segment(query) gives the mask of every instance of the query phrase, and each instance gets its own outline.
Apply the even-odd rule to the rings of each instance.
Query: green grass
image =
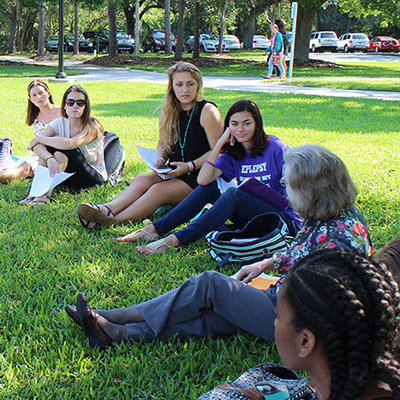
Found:
[[[74,303],[78,292],[85,290],[94,308],[122,307],[148,299],[176,287],[189,276],[216,267],[209,257],[204,240],[175,252],[148,258],[140,257],[133,246],[118,244],[113,238],[143,225],[139,222],[93,232],[82,229],[75,214],[80,202],[98,203],[112,199],[124,186],[94,188],[75,194],[60,189],[55,191],[51,204],[33,209],[17,204],[29,192],[30,180],[23,180],[1,186],[0,206],[3,211],[0,223],[1,252],[0,295],[2,306],[0,310],[0,399],[194,399],[217,383],[238,375],[241,371],[264,361],[279,361],[275,347],[249,335],[227,336],[216,339],[202,338],[172,339],[165,343],[157,342],[124,343],[104,353],[90,348],[84,334],[68,317],[63,309],[66,303]],[[399,201],[400,162],[398,152],[400,102],[221,91],[207,89],[206,97],[217,104],[224,115],[232,103],[241,98],[253,98],[260,107],[267,132],[278,136],[291,146],[310,142],[322,144],[338,154],[345,162],[359,189],[357,204],[366,217],[375,247],[380,248],[386,241],[400,234]],[[128,180],[147,170],[136,154],[135,145],[156,146],[158,108],[162,100],[165,86],[153,84],[114,82],[83,82],[91,97],[93,112],[107,130],[118,133],[126,150],[127,160],[125,176]],[[0,97],[0,121],[3,137],[9,137],[14,141],[14,154],[26,154],[33,130],[24,124],[28,78],[0,80],[0,89],[13,95]],[[50,89],[58,102],[67,85],[54,83]],[[227,275],[236,271],[233,265],[223,270]]]
[[[46,76],[48,77],[55,76],[58,71],[58,67],[43,66],[39,66],[23,65],[17,67],[13,65],[0,65],[0,78],[9,77],[41,77]],[[65,73],[69,76],[80,75],[87,73],[81,71],[68,68],[64,68]]]

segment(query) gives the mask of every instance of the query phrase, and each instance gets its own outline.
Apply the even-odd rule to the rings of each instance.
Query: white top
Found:
[[[107,172],[105,166],[104,158],[103,141],[103,136],[100,130],[97,138],[91,142],[85,145],[79,147],[86,161],[97,171],[101,174],[104,180],[107,180]],[[61,137],[70,138],[69,125],[68,118],[61,117],[54,120],[49,124],[55,131],[57,136]]]

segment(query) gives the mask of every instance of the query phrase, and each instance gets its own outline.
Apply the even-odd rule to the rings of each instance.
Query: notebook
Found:
[[[278,210],[282,211],[289,208],[289,203],[286,197],[283,196],[279,193],[273,189],[254,178],[251,178],[237,186],[242,190],[259,199],[268,203],[274,207]]]

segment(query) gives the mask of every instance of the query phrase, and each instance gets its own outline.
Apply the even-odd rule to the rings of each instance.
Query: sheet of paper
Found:
[[[249,285],[261,290],[265,290],[269,288],[272,285],[276,284],[279,279],[279,277],[270,275],[269,274],[261,273],[258,277],[254,278],[249,284]],[[236,278],[239,272],[239,271],[230,277],[235,278]]]
[[[48,168],[42,166],[38,166],[36,170],[35,174],[33,178],[29,195],[30,196],[34,197],[43,195],[67,179],[75,173],[66,173],[64,172],[56,174],[54,177],[50,177]]]
[[[160,173],[164,173],[172,170],[171,168],[167,167],[160,168],[156,168],[156,166],[158,159],[158,154],[157,149],[150,149],[146,148],[136,145],[136,150],[137,148],[138,153],[145,162],[147,164],[148,168],[156,172]]]

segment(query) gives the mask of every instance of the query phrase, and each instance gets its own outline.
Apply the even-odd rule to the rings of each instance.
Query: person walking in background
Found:
[[[267,75],[263,76],[264,79],[272,79],[273,68],[275,64],[278,69],[279,76],[285,77],[284,69],[282,63],[282,57],[284,49],[283,42],[283,37],[276,23],[271,23],[270,27],[273,35],[271,38],[271,45],[267,50],[266,48],[266,53],[270,52],[270,56],[268,59],[268,70]]]

